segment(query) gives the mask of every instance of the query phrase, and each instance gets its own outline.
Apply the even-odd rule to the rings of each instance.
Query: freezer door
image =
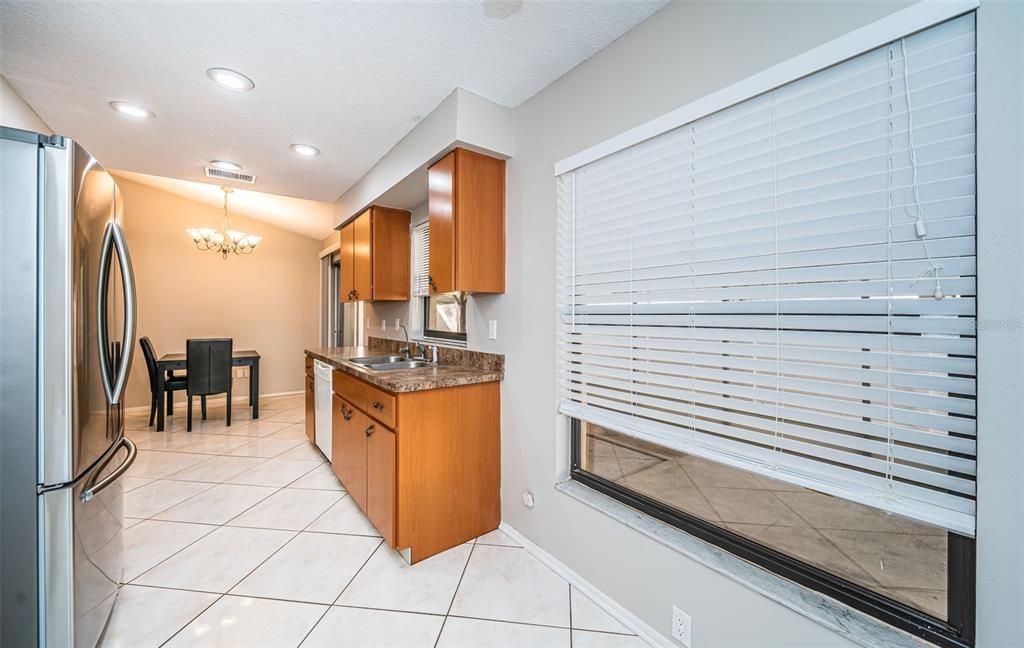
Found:
[[[42,564],[44,645],[94,648],[98,643],[109,618],[123,573],[123,488],[121,479],[136,456],[134,444],[123,438],[114,451],[108,454],[90,474],[72,487],[48,492],[41,497],[41,509],[43,560]]]

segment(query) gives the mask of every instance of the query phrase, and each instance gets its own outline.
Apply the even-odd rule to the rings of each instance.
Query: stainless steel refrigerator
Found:
[[[124,395],[135,343],[136,301],[130,255],[125,241],[123,201],[113,177],[83,148],[69,139],[0,127],[0,397],[0,644],[6,646],[94,647],[99,641],[111,614],[122,573],[122,477],[135,457],[135,447],[124,435]]]

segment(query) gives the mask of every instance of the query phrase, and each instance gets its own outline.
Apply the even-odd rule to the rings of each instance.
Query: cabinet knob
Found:
[[[371,425],[366,429],[365,434],[368,438],[370,435],[371,437],[374,432],[374,425]]]
[[[347,421],[351,419],[353,413],[351,410],[347,410],[347,412],[345,406],[342,406],[340,411],[345,421]]]
[[[379,410],[383,410],[384,408],[383,404],[379,401],[373,401],[371,406],[375,409]]]

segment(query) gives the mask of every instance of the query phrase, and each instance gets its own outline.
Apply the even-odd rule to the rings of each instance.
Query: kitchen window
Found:
[[[975,32],[973,12],[938,24],[693,118],[621,149],[574,157],[558,168],[560,412],[573,420],[573,478],[712,543],[940,645],[961,646],[973,643],[975,497],[976,493]]]
[[[422,329],[424,337],[446,341],[465,342],[467,338],[466,331],[466,307],[467,297],[465,293],[431,293],[429,274],[429,223],[423,223],[413,228],[413,296],[420,300],[420,309],[422,313]]]

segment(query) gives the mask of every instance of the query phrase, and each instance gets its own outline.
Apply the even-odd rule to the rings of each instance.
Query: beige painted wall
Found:
[[[22,98],[8,82],[4,77],[0,76],[0,125],[47,134],[53,133],[49,127]]]
[[[223,259],[218,254],[197,251],[185,232],[187,227],[220,225],[221,210],[118,177],[125,201],[126,231],[133,262],[139,299],[138,334],[151,337],[158,354],[184,350],[187,337],[233,337],[235,349],[255,349],[261,353],[260,391],[264,394],[303,390],[303,349],[317,343],[318,283],[318,255],[322,242],[246,218],[232,216],[232,224],[238,229],[265,237],[253,255]],[[127,406],[149,405],[148,377],[141,352],[137,346],[128,389]],[[236,378],[233,387],[235,397],[247,394],[248,380]]]

